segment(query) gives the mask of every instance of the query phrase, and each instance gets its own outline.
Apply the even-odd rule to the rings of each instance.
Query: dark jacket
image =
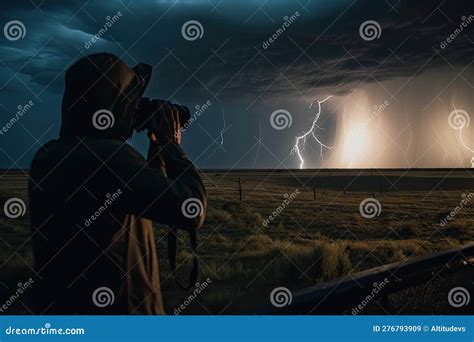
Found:
[[[124,140],[132,133],[134,103],[144,91],[130,92],[130,87],[136,87],[133,71],[113,55],[101,54],[98,58],[87,61],[81,60],[66,73],[66,88],[64,97],[60,138],[47,143],[36,153],[30,170],[29,195],[35,264],[37,275],[35,298],[38,313],[59,314],[155,314],[164,313],[160,290],[157,254],[151,221],[193,229],[202,225],[206,206],[205,190],[199,175],[180,147],[172,141],[150,146],[147,161]],[[93,114],[100,108],[108,108],[114,115],[115,122],[112,130],[98,130],[90,124]],[[197,199],[203,206],[202,214],[198,216],[183,215],[182,204],[189,198]],[[94,68],[98,65],[101,72],[106,69],[107,83],[90,86],[99,75]],[[165,162],[166,171],[161,168]]]

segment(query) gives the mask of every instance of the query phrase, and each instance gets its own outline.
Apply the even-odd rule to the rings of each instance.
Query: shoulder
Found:
[[[146,166],[146,160],[137,150],[124,141],[109,139],[88,139],[84,141],[86,148],[98,163],[97,167],[101,168],[102,172],[111,172],[113,174],[125,179],[135,174]]]
[[[112,139],[98,139],[86,138],[81,142],[87,150],[101,159],[113,160],[120,159],[131,159],[144,160],[143,156],[135,149],[131,146],[125,141],[118,140]]]
[[[126,142],[113,139],[105,139],[83,138],[81,139],[70,139],[72,140],[58,139],[49,141],[38,150],[33,158],[31,167],[32,169],[39,165],[43,166],[61,164],[71,164],[80,168],[86,165],[105,164],[110,164],[119,165],[125,163],[133,163],[140,164],[145,163],[144,157],[135,149]]]

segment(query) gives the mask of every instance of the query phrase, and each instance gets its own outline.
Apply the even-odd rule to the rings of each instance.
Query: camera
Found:
[[[136,108],[134,128],[138,132],[145,130],[156,131],[160,124],[162,113],[166,110],[172,110],[178,112],[181,127],[190,120],[190,110],[185,106],[175,104],[168,101],[156,99],[151,100],[143,96],[139,101]]]
[[[181,127],[190,120],[190,110],[185,106],[175,104],[168,101],[157,99],[150,99],[146,97],[140,97],[136,106],[134,125],[134,129],[138,132],[145,130],[156,131],[161,126],[160,122],[165,111],[170,110],[177,111],[179,115],[179,119]],[[152,73],[152,66],[144,63],[140,63],[133,67],[132,69],[136,76],[136,83],[131,85],[131,92],[139,92],[138,96],[142,96],[149,83]]]

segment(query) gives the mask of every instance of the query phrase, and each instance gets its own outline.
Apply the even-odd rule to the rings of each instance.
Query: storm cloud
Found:
[[[468,100],[472,96],[474,35],[474,4],[467,0],[386,1],[352,0],[249,1],[165,0],[125,1],[20,1],[1,4],[1,24],[5,25],[13,20],[22,21],[26,30],[24,38],[10,41],[4,34],[0,42],[0,99],[3,125],[8,122],[20,106],[31,100],[36,104],[12,127],[1,135],[0,167],[27,167],[39,144],[57,136],[64,72],[73,62],[87,54],[102,51],[113,52],[132,65],[142,61],[154,66],[154,74],[147,96],[165,98],[196,108],[209,101],[211,105],[187,130],[183,144],[200,167],[217,168],[244,167],[270,168],[279,167],[297,167],[299,160],[290,154],[295,137],[310,125],[315,113],[309,109],[310,103],[329,94],[333,96],[320,119],[322,140],[335,145],[334,151],[325,149],[327,164],[320,158],[318,146],[308,145],[305,151],[310,161],[309,167],[331,166],[348,167],[337,147],[346,144],[341,138],[343,121],[350,122],[350,108],[369,107],[359,120],[363,123],[373,107],[387,101],[391,104],[382,118],[374,119],[374,125],[386,120],[384,131],[394,140],[401,134],[388,133],[390,127],[400,131],[407,117],[422,133],[431,130],[431,124],[415,125],[419,120],[438,123],[440,113],[449,114],[454,92],[458,95],[458,105],[471,113],[473,109]],[[436,157],[433,164],[422,158],[424,142],[420,140],[417,151],[404,151],[389,161],[383,160],[371,166],[465,166],[470,153],[461,147],[435,147],[439,151],[448,150],[449,158]],[[271,112],[283,108],[292,114],[292,125],[284,130],[275,130],[269,122]],[[183,36],[183,25],[190,20],[200,23],[202,30],[197,39]],[[375,36],[365,36],[360,25],[374,23]],[[135,137],[131,142],[143,151],[146,139]],[[451,131],[439,128],[440,140],[444,141]],[[407,153],[414,156],[409,162],[399,156]]]

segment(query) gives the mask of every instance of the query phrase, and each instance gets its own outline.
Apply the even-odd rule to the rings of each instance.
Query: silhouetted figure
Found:
[[[35,301],[38,313],[58,314],[164,314],[160,289],[157,253],[151,220],[172,226],[184,227],[191,230],[203,224],[206,205],[205,190],[199,175],[179,145],[180,139],[179,119],[175,110],[166,104],[153,111],[158,123],[155,131],[149,134],[150,144],[147,161],[125,141],[135,132],[136,108],[147,86],[146,75],[139,75],[139,68],[132,69],[116,56],[103,53],[85,57],[70,67],[65,76],[65,90],[62,105],[62,123],[59,139],[49,141],[37,153],[31,165],[29,188],[35,267],[37,274],[35,281]],[[182,204],[191,198],[203,204],[200,215],[183,215]]]

